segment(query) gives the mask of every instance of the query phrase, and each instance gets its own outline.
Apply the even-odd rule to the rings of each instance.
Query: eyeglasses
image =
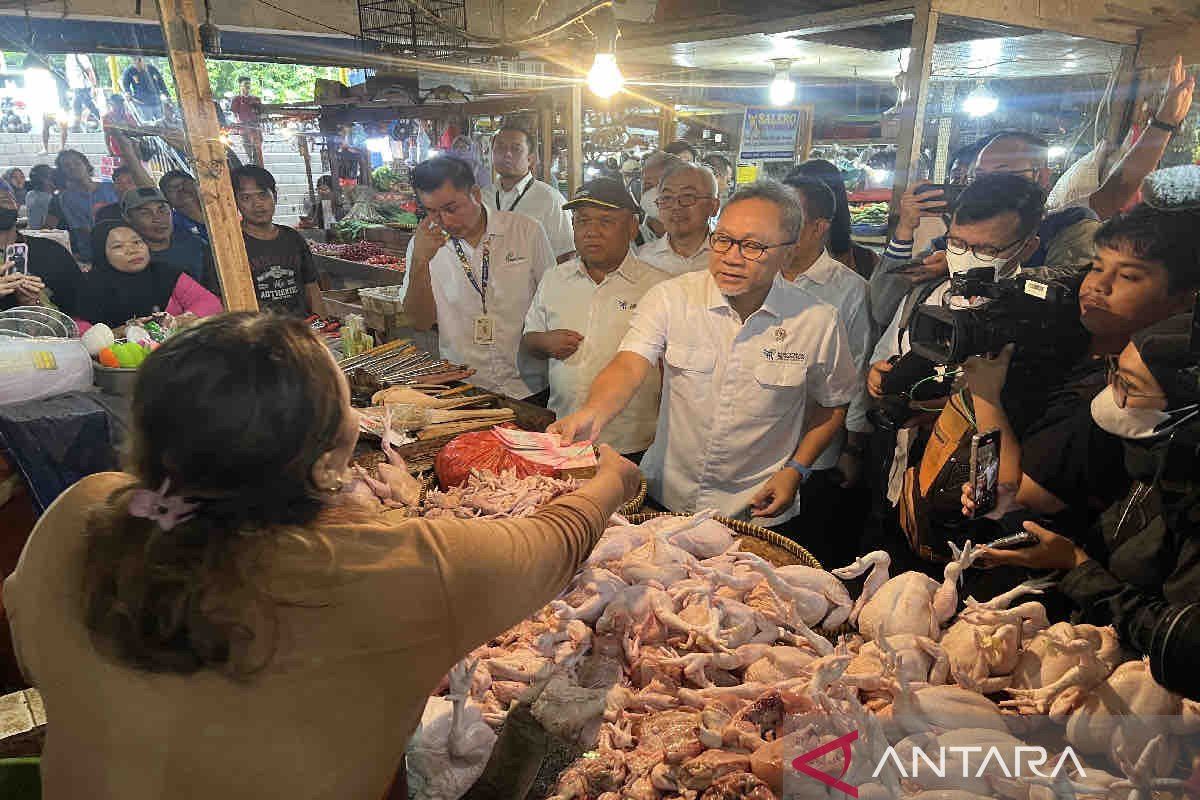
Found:
[[[795,239],[780,243],[767,245],[750,239],[735,239],[723,233],[712,233],[709,238],[711,249],[721,255],[729,252],[736,244],[742,257],[750,261],[758,261],[762,259],[768,250],[797,243]]]
[[[949,254],[962,255],[972,251],[976,256],[987,258],[997,258],[1003,253],[1028,240],[1028,236],[1024,236],[1006,245],[998,247],[987,245],[970,245],[960,238],[956,237],[946,237],[946,249]]]
[[[683,208],[693,207],[698,201],[705,199],[715,199],[714,196],[706,195],[685,194],[676,196],[670,195],[663,195],[655,200],[655,205],[660,208],[666,208],[676,205]]]
[[[1119,408],[1126,409],[1128,399],[1135,398],[1150,400],[1166,399],[1166,395],[1159,393],[1146,393],[1134,391],[1130,388],[1131,384],[1120,372],[1118,356],[1108,355],[1106,359],[1107,384],[1113,388],[1114,400]]]
[[[1032,167],[1018,170],[1012,170],[1004,169],[985,172],[975,172],[970,178],[971,183],[980,178],[984,177],[1000,175],[1009,175],[1026,176],[1029,180],[1033,180],[1039,169]]]

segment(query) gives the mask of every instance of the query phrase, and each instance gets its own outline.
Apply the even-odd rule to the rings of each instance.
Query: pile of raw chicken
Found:
[[[417,798],[459,798],[483,771],[506,715],[528,710],[546,730],[588,752],[561,773],[551,800],[655,800],[673,798],[772,800],[787,797],[841,797],[841,793],[794,771],[790,760],[857,730],[849,765],[837,746],[810,765],[856,789],[860,798],[909,797],[942,800],[1073,797],[1144,798],[1182,786],[1185,735],[1200,729],[1196,705],[1156,685],[1145,662],[1125,659],[1112,628],[1048,623],[1043,605],[1022,598],[1042,591],[1045,584],[1024,584],[983,604],[958,597],[959,579],[979,553],[968,544],[946,567],[943,582],[912,571],[890,578],[888,554],[876,551],[833,573],[802,566],[777,567],[740,549],[731,531],[704,513],[691,518],[661,517],[635,527],[617,517],[566,592],[539,613],[469,654],[430,702],[409,750],[409,777]],[[873,775],[890,744],[906,766],[914,749],[951,748],[944,780],[931,770],[903,778],[890,768]],[[1008,774],[1030,741],[1045,746],[1051,758],[1041,769],[1048,775],[1068,744],[1086,769],[1081,775],[1070,760],[1055,779]],[[993,759],[984,770],[965,748],[997,749],[1007,766]],[[863,591],[855,602],[842,582],[865,575]],[[828,639],[817,630],[850,630],[858,631]]]

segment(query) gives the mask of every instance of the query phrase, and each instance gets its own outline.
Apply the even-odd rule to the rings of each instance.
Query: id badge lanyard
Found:
[[[486,293],[489,280],[490,266],[490,252],[486,242],[482,243],[481,264],[481,273],[478,281],[459,239],[454,237],[452,241],[458,258],[462,266],[464,273],[474,289],[480,296],[484,315],[487,315]]]

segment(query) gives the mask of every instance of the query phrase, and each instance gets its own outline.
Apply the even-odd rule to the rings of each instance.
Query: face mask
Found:
[[[18,215],[18,211],[15,209],[0,208],[0,230],[11,230],[16,224]]]
[[[957,254],[946,250],[948,271],[952,277],[973,269],[987,269],[991,271],[993,280],[1004,265],[1006,261],[996,257],[981,256],[968,249],[965,253]]]
[[[640,205],[647,218],[658,218],[659,209],[655,203],[659,195],[659,190],[656,186],[643,191],[640,201]]]
[[[1111,434],[1127,440],[1141,440],[1163,436],[1193,417],[1200,411],[1196,404],[1169,411],[1141,408],[1120,408],[1116,403],[1111,386],[1106,386],[1091,402],[1091,412],[1093,419],[1100,428]]]

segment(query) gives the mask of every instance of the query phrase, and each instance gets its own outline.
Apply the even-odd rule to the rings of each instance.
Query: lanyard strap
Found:
[[[455,237],[451,239],[465,274],[472,286],[480,296],[484,315],[487,315],[486,298],[486,292],[489,280],[490,264],[490,252],[486,241],[482,244],[481,263],[481,280],[477,281],[469,259],[467,257],[459,239]]]
[[[534,183],[534,179],[531,177],[522,191],[518,195],[507,210],[510,212],[514,211],[517,206]],[[496,190],[496,206],[497,210],[502,210],[500,202],[501,198],[501,194],[499,189]]]

